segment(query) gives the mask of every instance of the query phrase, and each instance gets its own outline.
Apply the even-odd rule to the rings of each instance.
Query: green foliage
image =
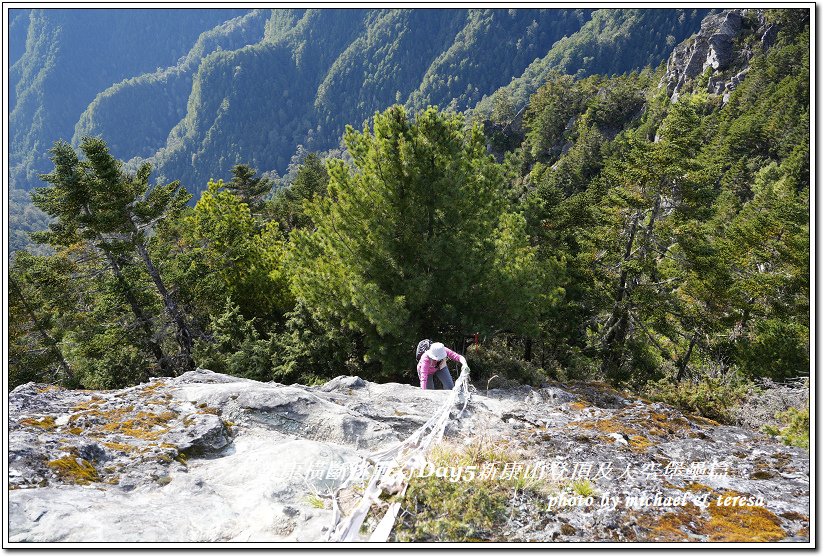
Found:
[[[523,343],[519,342],[507,343],[503,338],[497,338],[469,348],[466,354],[468,364],[471,370],[471,381],[479,388],[507,388],[527,384],[538,387],[547,379],[543,371],[534,363],[524,359]]]
[[[346,124],[357,124],[396,102],[415,112],[432,104],[464,111],[522,75],[537,59],[542,63],[533,93],[551,67],[573,74],[581,63],[585,73],[617,73],[661,62],[669,51],[664,29],[679,40],[697,29],[700,18],[682,10],[655,10],[517,9],[287,9],[167,11],[94,12],[33,10],[25,24],[15,17],[13,51],[22,53],[10,69],[12,185],[29,191],[48,165],[42,146],[62,137],[77,145],[84,136],[104,136],[114,156],[137,163],[150,159],[163,182],[178,178],[197,195],[210,179],[229,179],[232,166],[242,162],[265,171],[284,172],[297,145],[322,151],[336,146]],[[515,111],[526,103],[526,93],[512,96]],[[600,29],[609,36],[604,46],[596,41]],[[25,50],[20,41],[29,32]]]
[[[272,358],[274,369],[274,379],[280,382],[287,383],[297,382],[303,384],[330,379],[340,375],[365,375],[370,376],[374,369],[367,373],[368,366],[364,365],[359,347],[362,343],[361,336],[353,333],[330,321],[318,321],[303,303],[298,302],[294,310],[287,314],[283,332],[274,337],[275,347]]]
[[[255,177],[256,171],[247,165],[239,164],[232,168],[233,179],[225,186],[228,190],[240,198],[243,203],[245,203],[253,214],[258,213],[262,206],[262,198],[271,191],[272,181],[264,177]]]
[[[49,186],[36,189],[32,197],[34,204],[54,219],[48,230],[33,234],[32,238],[55,249],[71,249],[87,258],[86,271],[98,276],[93,281],[105,294],[90,312],[99,311],[98,320],[89,323],[95,331],[85,331],[98,340],[91,341],[93,358],[110,349],[112,354],[120,349],[117,339],[127,337],[137,343],[132,354],[115,356],[115,362],[136,362],[140,351],[152,356],[164,373],[188,365],[193,335],[148,252],[147,233],[158,220],[176,217],[191,196],[176,182],[149,188],[150,165],[142,165],[134,175],[123,172],[122,163],[110,154],[104,141],[98,138],[85,138],[79,146],[85,160],[67,143],[58,141],[50,151],[55,170],[40,176]],[[114,329],[122,326],[114,315],[114,322],[104,319],[119,303],[130,309],[134,324],[117,334]],[[173,324],[175,340],[180,349],[179,355],[161,345],[168,339],[167,324]],[[91,367],[98,365],[89,360]]]
[[[502,177],[496,164],[487,156],[479,127],[464,129],[461,116],[428,109],[411,122],[400,106],[375,116],[374,132],[348,129],[345,140],[357,170],[350,169],[341,160],[329,162],[328,198],[317,198],[307,209],[316,229],[292,231],[292,278],[295,292],[321,320],[333,320],[363,335],[366,360],[379,362],[385,373],[396,373],[409,364],[408,339],[431,337],[454,339],[478,330],[489,330],[501,321],[528,327],[517,320],[530,309],[511,294],[533,287],[526,278],[533,262],[532,250],[522,239],[523,228],[516,217],[503,217]],[[511,288],[505,301],[496,287],[503,276]],[[489,308],[501,309],[492,322]]]
[[[402,523],[395,528],[397,541],[433,542],[437,541],[460,542],[488,540],[497,540],[496,526],[506,519],[506,511],[507,493],[493,485],[470,482],[450,482],[442,477],[426,480],[412,479],[405,498],[412,510],[413,518],[402,519]]]
[[[596,490],[593,484],[587,479],[581,479],[579,480],[574,480],[572,483],[572,492],[585,498],[596,495]]]
[[[248,206],[242,199],[226,190],[222,181],[210,183],[191,212],[186,215],[180,231],[170,231],[170,236],[180,235],[173,248],[175,281],[181,284],[184,298],[188,305],[201,307],[200,318],[205,314],[218,315],[227,296],[236,304],[246,319],[257,318],[260,326],[270,325],[278,321],[292,307],[293,301],[289,291],[283,264],[285,242],[276,222],[268,222],[261,226],[257,223]]]
[[[775,417],[783,426],[764,426],[764,431],[771,435],[778,436],[784,444],[789,445],[796,446],[809,449],[810,435],[810,420],[809,407],[803,409],[803,410],[793,407],[784,412],[777,413]]]
[[[735,424],[735,410],[742,404],[753,387],[749,382],[733,378],[728,379],[705,376],[696,381],[684,381],[676,382],[666,379],[650,382],[644,387],[643,393],[650,399],[670,404],[684,411],[697,414],[724,423]]]
[[[253,325],[253,320],[246,320],[237,305],[227,297],[223,312],[219,315],[213,317],[206,337],[196,342],[193,357],[198,366],[220,373],[263,381],[272,380],[272,342],[261,338]]]
[[[593,10],[590,19],[582,21],[580,28],[554,42],[542,57],[529,60],[528,65],[520,74],[514,74],[512,81],[477,104],[475,114],[486,115],[492,112],[496,96],[506,93],[517,109],[530,102],[530,97],[556,72],[582,77],[595,74],[614,75],[645,67],[657,67],[671,52],[673,42],[677,43],[685,39],[698,30],[702,19],[709,11],[705,9],[684,9],[666,10],[644,9],[608,9]]]
[[[66,360],[60,343],[67,327],[71,322],[74,312],[73,298],[77,285],[70,278],[74,267],[68,258],[57,255],[49,257],[32,255],[24,251],[16,252],[9,271],[8,325],[9,353],[8,357],[9,383],[11,388],[30,381],[45,383],[60,382],[66,385],[76,385],[76,380],[73,369]]]
[[[408,512],[402,512],[393,531],[396,541],[437,542],[500,541],[500,526],[511,511],[508,502],[520,493],[541,501],[545,500],[546,482],[526,478],[516,473],[510,478],[480,478],[480,471],[485,464],[498,466],[498,475],[505,463],[517,462],[519,458],[505,450],[482,440],[470,446],[437,448],[430,453],[429,460],[435,469],[464,469],[471,466],[475,466],[474,479],[465,481],[451,481],[449,476],[436,475],[412,478],[401,505]]]
[[[419,338],[438,338],[456,348],[477,332],[486,340],[469,356],[475,381],[540,383],[545,372],[558,377],[600,378],[645,388],[655,397],[727,422],[751,380],[804,376],[810,366],[810,183],[809,12],[780,10],[765,13],[781,27],[774,46],[762,48],[757,14],[748,16],[735,48],[751,50],[746,76],[725,101],[705,88],[719,73],[710,69],[682,89],[675,104],[659,86],[663,68],[610,77],[588,74],[661,59],[671,46],[692,31],[704,11],[622,10],[564,11],[553,27],[550,10],[300,10],[255,12],[203,38],[189,57],[164,76],[184,87],[172,95],[164,123],[148,135],[169,139],[156,158],[162,173],[208,185],[193,209],[178,181],[149,187],[150,166],[118,161],[101,139],[83,139],[78,150],[60,141],[50,153],[54,167],[32,199],[41,212],[25,211],[26,193],[12,183],[14,245],[26,245],[22,230],[52,221],[32,237],[42,245],[17,255],[10,270],[10,377],[13,384],[40,379],[75,386],[113,387],[188,368],[192,345],[202,366],[266,380],[313,382],[344,374],[412,382],[412,349]],[[331,147],[345,122],[359,122],[394,101],[416,108],[431,100],[461,108],[510,78],[480,63],[489,59],[516,76],[547,42],[554,43],[547,56],[478,107],[476,115],[494,111],[491,134],[499,134],[528,101],[524,117],[491,140],[504,164],[495,164],[479,125],[469,125],[459,113],[428,108],[412,117],[398,104],[344,134],[347,153],[325,159],[309,150]],[[44,13],[32,12],[31,51],[44,52],[58,38]],[[37,152],[14,133],[14,180],[36,167]],[[162,88],[160,73],[157,79],[117,85],[110,96],[122,106],[131,87]],[[263,201],[273,182],[256,176],[252,167],[285,169],[280,189]],[[15,62],[14,78],[39,79],[34,61],[25,53]],[[789,413],[781,417],[793,443],[803,417]],[[36,99],[22,86],[15,93],[21,111]],[[90,126],[108,101],[102,98],[88,111]],[[254,128],[240,124],[252,110],[261,117]],[[40,76],[53,75],[56,51]],[[481,47],[489,40],[501,47],[493,53]],[[231,183],[210,179],[233,171]],[[189,100],[183,117],[181,95]]]
[[[325,196],[329,177],[323,160],[315,153],[309,153],[299,167],[293,181],[286,187],[277,191],[265,211],[270,218],[280,223],[284,230],[289,230],[308,227],[312,222],[304,210],[304,203],[311,200],[316,196]]]

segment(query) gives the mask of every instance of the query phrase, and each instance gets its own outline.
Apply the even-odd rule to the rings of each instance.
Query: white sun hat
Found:
[[[445,347],[442,343],[438,342],[432,344],[426,353],[429,358],[436,360],[443,360],[447,355]]]

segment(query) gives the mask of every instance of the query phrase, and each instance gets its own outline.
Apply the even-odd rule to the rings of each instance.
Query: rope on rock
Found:
[[[456,419],[461,417],[469,401],[469,367],[463,366],[462,371],[448,397],[428,421],[404,440],[390,447],[363,457],[359,465],[340,486],[332,498],[333,512],[333,522],[328,541],[337,542],[365,541],[374,542],[385,542],[390,534],[400,507],[400,502],[391,503],[389,508],[372,533],[366,537],[359,532],[373,503],[378,503],[382,492],[405,494],[411,473],[422,468],[426,463],[425,458],[432,447],[441,441],[453,408],[462,401],[463,405]],[[371,465],[374,469],[361,500],[348,516],[343,517],[337,501],[341,491],[355,484],[361,476],[360,471]]]

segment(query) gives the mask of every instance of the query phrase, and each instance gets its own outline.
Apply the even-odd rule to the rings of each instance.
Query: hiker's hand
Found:
[[[459,358],[460,363],[465,367],[467,366],[467,361],[465,357],[461,355]]]

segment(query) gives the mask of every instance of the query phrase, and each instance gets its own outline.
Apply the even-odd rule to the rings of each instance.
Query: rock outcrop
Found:
[[[710,73],[707,91],[714,94],[723,96],[722,102],[726,103],[730,93],[739,85],[746,75],[749,61],[753,54],[752,47],[746,45],[739,39],[748,32],[759,37],[760,48],[766,50],[774,43],[778,29],[774,24],[769,24],[764,20],[763,10],[738,8],[724,11],[706,17],[702,22],[699,32],[676,47],[668,61],[665,75],[662,79],[661,86],[666,86],[672,102],[676,102],[686,86],[709,69]],[[733,75],[729,75],[729,69],[733,69]]]
[[[448,396],[445,391],[424,391],[408,385],[371,383],[356,377],[340,377],[318,387],[264,383],[197,370],[173,379],[165,378],[118,391],[71,391],[33,383],[16,388],[10,395],[9,513],[11,542],[188,542],[211,541],[319,541],[327,535],[332,513],[327,498],[365,454],[403,439],[427,420]],[[635,399],[601,384],[558,383],[545,388],[475,391],[462,417],[451,420],[443,442],[445,446],[466,446],[478,442],[502,444],[547,472],[545,481],[563,495],[578,481],[587,481],[595,503],[554,507],[532,499],[513,498],[508,518],[496,534],[509,541],[807,541],[809,516],[809,456],[804,450],[784,446],[764,435],[684,414],[663,405]],[[715,499],[735,496],[764,503],[756,506],[717,506]],[[654,503],[668,499],[685,501],[680,507]],[[599,498],[618,497],[614,507]],[[648,496],[647,504],[628,503]]]

